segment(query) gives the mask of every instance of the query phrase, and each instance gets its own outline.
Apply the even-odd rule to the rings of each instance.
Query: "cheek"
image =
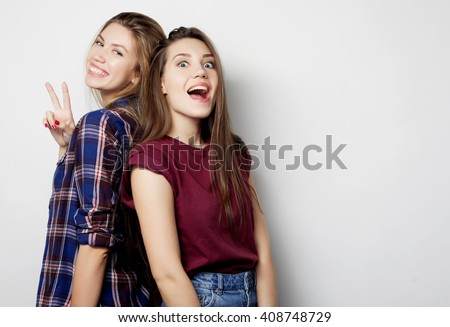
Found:
[[[172,95],[178,94],[182,88],[182,87],[178,81],[173,79],[166,79],[164,83],[166,92],[167,94]]]
[[[218,84],[216,81],[214,85],[213,83],[213,92],[215,98],[218,92]]]
[[[135,71],[134,66],[131,65],[127,63],[126,64],[122,62],[115,62],[110,64],[110,69],[114,71],[117,78],[121,80],[131,81],[135,75]]]
[[[94,46],[92,46],[89,50],[87,55],[86,57],[86,61],[89,62],[89,61],[93,61],[94,57],[98,54],[99,48]]]
[[[88,68],[90,64],[90,62],[94,61],[93,60],[93,56],[91,52],[89,52],[86,58],[85,65]]]
[[[136,63],[132,62],[134,63],[129,63],[125,69],[126,74],[130,80],[131,80],[136,77],[137,73],[137,63]]]

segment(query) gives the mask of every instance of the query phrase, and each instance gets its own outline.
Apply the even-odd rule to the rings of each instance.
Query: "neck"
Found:
[[[105,106],[110,103],[114,96],[113,94],[108,94],[104,92],[100,92],[100,97],[101,105],[104,106]]]
[[[200,119],[196,122],[191,122],[190,124],[186,122],[181,123],[176,121],[177,120],[172,120],[172,125],[168,134],[170,137],[177,138],[182,142],[194,146],[198,146],[203,147],[205,141],[201,138]]]

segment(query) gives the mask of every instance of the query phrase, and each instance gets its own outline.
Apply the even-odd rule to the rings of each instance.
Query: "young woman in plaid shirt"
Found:
[[[152,291],[142,283],[137,273],[117,266],[119,254],[117,248],[122,236],[121,224],[114,223],[114,210],[118,197],[124,163],[136,132],[141,122],[136,120],[140,110],[147,106],[149,66],[153,49],[165,36],[163,30],[155,20],[138,13],[120,13],[106,22],[92,44],[86,60],[86,85],[96,92],[103,108],[84,115],[75,126],[71,110],[67,85],[63,83],[63,108],[50,84],[46,83],[55,111],[47,112],[43,123],[50,131],[60,147],[60,156],[54,176],[52,193],[49,205],[49,216],[46,241],[36,303],[37,306],[146,306],[151,304]]]

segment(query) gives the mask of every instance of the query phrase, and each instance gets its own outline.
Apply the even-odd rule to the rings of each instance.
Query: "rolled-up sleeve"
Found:
[[[75,155],[75,169],[74,180],[80,202],[74,216],[78,243],[96,246],[110,247],[114,245],[116,238],[113,232],[113,208],[118,196],[118,189],[122,172],[120,168],[122,164],[121,145],[115,134],[114,129],[107,115],[96,113],[92,115],[87,115],[81,120],[77,136]]]

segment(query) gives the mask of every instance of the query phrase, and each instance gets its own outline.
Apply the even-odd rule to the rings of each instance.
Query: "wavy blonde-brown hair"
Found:
[[[164,31],[160,25],[153,19],[143,14],[135,12],[123,12],[116,15],[110,19],[103,25],[98,34],[99,36],[111,23],[116,23],[128,29],[134,35],[136,47],[137,64],[135,68],[139,79],[137,83],[130,84],[122,90],[117,93],[108,103],[103,103],[99,91],[93,90],[94,95],[98,102],[100,102],[104,108],[110,109],[114,109],[112,105],[116,101],[120,99],[126,98],[130,100],[130,104],[125,108],[120,108],[127,110],[132,117],[140,124],[142,115],[141,114],[142,108],[148,108],[150,95],[148,87],[150,72],[150,64],[155,47],[166,38]]]

